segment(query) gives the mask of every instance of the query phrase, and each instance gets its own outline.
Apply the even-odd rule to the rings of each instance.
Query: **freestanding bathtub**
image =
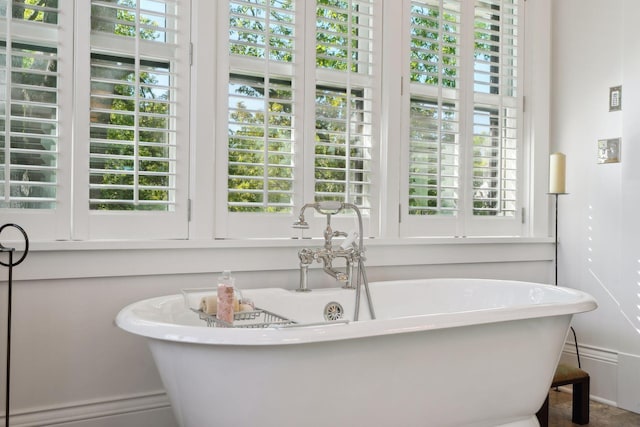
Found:
[[[165,296],[137,302],[121,310],[116,323],[128,332],[146,336],[179,423],[182,427],[276,426],[287,427],[346,426],[388,427],[505,426],[516,427],[539,426],[535,414],[546,398],[573,314],[596,309],[594,298],[578,290],[524,282],[466,279],[430,279],[377,282],[370,285],[377,320],[368,320],[367,303],[361,304],[360,322],[347,322],[353,317],[355,290],[324,289],[303,293],[282,289],[243,290],[243,296],[252,298],[256,306],[297,322],[294,327],[238,328],[210,327],[185,305],[183,295]],[[328,303],[338,303],[343,307],[343,322],[327,324],[323,313]],[[329,312],[336,314],[335,304]]]

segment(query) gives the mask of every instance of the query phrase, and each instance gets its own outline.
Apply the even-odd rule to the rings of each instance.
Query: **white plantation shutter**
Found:
[[[366,217],[371,206],[371,184],[372,150],[371,146],[373,125],[370,111],[372,100],[365,97],[365,90],[353,89],[349,90],[317,86],[316,93],[315,200],[337,200],[357,204]]]
[[[3,207],[30,209],[53,209],[56,205],[57,183],[56,177],[57,161],[57,107],[57,54],[55,48],[40,46],[12,41],[8,45],[4,42],[0,47],[2,79],[8,83],[2,94],[2,131],[1,135],[2,153],[2,185],[0,191]]]
[[[379,75],[374,72],[374,0],[320,0],[313,2],[285,0],[232,0],[228,6],[229,30],[227,144],[224,151],[227,162],[217,166],[226,168],[226,174],[218,177],[229,186],[217,231],[223,237],[257,237],[289,235],[294,216],[303,203],[319,200],[337,200],[358,204],[367,218],[372,204],[373,141],[375,133],[374,112]]]
[[[374,100],[376,93],[374,51],[374,2],[370,0],[323,0],[316,3],[316,74],[315,173],[315,200],[337,200],[355,204],[360,207],[364,216],[368,216],[371,206],[374,126],[373,122]]]
[[[296,2],[287,0],[231,0],[229,4],[229,19],[230,23],[229,40],[229,53],[236,58],[251,58],[265,60],[263,62],[290,63],[294,61],[296,10]]]
[[[459,164],[459,157],[460,153],[458,141],[459,123],[459,113],[457,109],[457,103],[452,102],[447,104],[426,99],[412,98],[410,106],[410,165],[409,204],[408,208],[411,215],[439,215],[456,216],[458,212]]]
[[[411,1],[410,76],[411,99],[409,118],[409,188],[408,211],[409,215],[424,215],[457,216],[459,208],[460,164],[459,134],[460,130],[460,46],[461,14],[459,1],[430,1]]]
[[[292,111],[293,95],[290,81],[237,76],[230,77],[229,111],[228,178],[228,205],[230,211],[246,212],[282,212],[291,213],[293,205],[293,189],[294,169],[292,130]]]
[[[497,108],[490,106],[479,107],[477,104],[474,112],[473,185],[474,215],[491,216],[506,216],[511,217],[516,214],[517,200],[518,165],[518,149],[516,108]]]
[[[69,175],[61,167],[59,154],[62,147],[60,118],[64,98],[61,94],[62,79],[60,73],[62,65],[59,52],[62,37],[59,22],[58,2],[50,0],[33,5],[4,1],[0,2],[0,206],[4,221],[17,222],[31,234],[43,239],[66,237],[69,230],[63,227],[57,228],[69,212],[68,193],[61,191],[61,185]],[[66,50],[65,64],[70,64],[71,52]]]
[[[245,0],[229,2],[229,45],[230,59],[228,131],[228,211],[242,213],[292,213],[294,205],[294,170],[293,107],[296,97],[293,90],[293,69],[295,41],[295,4],[287,1],[266,1]]]
[[[89,208],[92,213],[91,235],[97,237],[104,234],[114,238],[120,231],[126,238],[139,233],[151,238],[187,237],[187,145],[188,72],[188,35],[181,33],[180,20],[188,17],[187,2],[176,0],[91,0],[91,35],[90,68],[91,72],[89,149]]]
[[[410,5],[410,30],[408,59],[410,96],[407,109],[408,157],[406,190],[401,229],[403,235],[512,235],[520,233],[518,167],[520,163],[520,97],[518,71],[521,61],[518,57],[519,17],[518,0],[476,0],[473,8],[462,0],[411,0]],[[471,32],[474,38],[473,47],[469,43]]]
[[[0,215],[3,222],[19,222],[37,240],[58,240],[259,237],[301,236],[290,227],[303,203],[320,199],[354,203],[362,209],[367,235],[386,237],[453,235],[522,235],[524,155],[540,148],[522,149],[523,105],[524,0],[402,0],[397,2],[378,0],[107,0],[76,1],[44,0],[0,0]],[[349,211],[332,222],[336,229],[348,231],[354,226]],[[304,236],[321,236],[322,215],[310,216],[312,228]],[[189,193],[195,198],[191,231]]]
[[[410,7],[410,58],[411,62],[410,66],[411,82],[436,87],[458,89],[460,85],[460,57],[461,17],[461,0],[412,0]]]
[[[517,96],[518,76],[519,0],[477,0],[475,4],[474,85],[475,92],[482,94],[501,94],[508,98]]]
[[[475,20],[474,115],[473,191],[474,215],[512,217],[516,215],[517,203],[518,125],[520,121],[518,107],[518,11],[517,0],[485,0],[476,2],[475,13]]]
[[[373,40],[374,0],[317,0],[316,5],[316,67],[363,76],[367,76],[373,74]]]

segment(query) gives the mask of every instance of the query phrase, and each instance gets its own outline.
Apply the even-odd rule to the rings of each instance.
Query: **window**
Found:
[[[409,136],[407,173],[408,181],[403,213],[403,235],[521,235],[520,199],[523,185],[519,164],[523,155],[522,137],[518,130],[522,127],[521,88],[522,80],[519,76],[519,8],[517,0],[478,0],[471,2],[456,0],[412,0],[410,4],[408,54],[410,90],[407,113],[410,118],[407,132]],[[469,36],[470,32],[474,34],[473,45]]]
[[[300,236],[290,228],[302,204],[316,200],[337,200],[357,204],[364,215],[366,235],[377,237],[526,235],[523,223],[523,207],[541,198],[531,196],[527,156],[536,148],[524,135],[525,116],[523,112],[525,1],[521,0],[181,0],[15,0],[0,3],[0,216],[25,226],[34,240],[266,238]],[[334,218],[334,228],[347,231],[354,227],[352,214]],[[534,23],[547,13],[548,3],[529,18]],[[318,219],[306,236],[319,236],[322,221]]]
[[[59,121],[64,101],[68,100],[61,92],[64,85],[60,75],[61,71],[59,47],[64,36],[60,28],[58,0],[36,2],[5,2],[0,8],[0,84],[0,206],[7,221],[15,221],[49,239],[56,238],[55,227],[69,213],[68,196],[60,189],[69,175],[63,169],[68,164],[61,162],[59,154],[63,146],[62,139],[64,135]]]
[[[259,2],[245,1],[231,1],[229,5],[230,30],[229,51],[232,58],[232,72],[229,77],[228,148],[228,212],[253,212],[290,213],[294,205],[294,142],[293,133],[294,111],[293,72],[295,33],[295,17],[294,4],[289,1],[279,1],[263,5]],[[245,67],[233,60],[247,60]]]
[[[93,236],[131,236],[140,232],[144,236],[187,237],[187,199],[188,175],[186,166],[189,140],[178,136],[187,135],[188,111],[188,81],[189,71],[184,53],[189,39],[180,31],[178,23],[181,15],[189,12],[184,3],[173,0],[93,0],[91,4],[90,71],[88,161],[88,195],[86,208],[90,217],[89,233]]]
[[[227,222],[223,227],[226,232],[236,223],[254,223],[256,216],[234,217],[233,213],[262,213],[261,221],[275,219],[280,213],[283,228],[290,219],[292,208],[310,200],[338,200],[354,202],[363,209],[371,227],[369,234],[376,235],[375,212],[393,208],[377,206],[381,191],[394,192],[375,180],[380,163],[388,160],[379,157],[381,138],[375,119],[379,113],[380,84],[388,84],[376,67],[376,58],[385,56],[376,43],[377,1],[317,0],[314,15],[303,9],[308,2],[243,0],[229,2],[230,54],[228,176]],[[457,235],[521,235],[521,175],[522,142],[521,81],[519,77],[518,26],[520,10],[516,0],[493,0],[469,2],[458,0],[407,0],[408,12],[403,18],[407,33],[406,68],[398,70],[409,82],[409,94],[402,99],[407,125],[402,131],[406,139],[407,161],[402,165],[401,236]],[[255,235],[256,229],[239,225],[236,232]],[[305,48],[311,40],[309,27],[314,29],[315,51]],[[314,140],[312,164],[309,139]],[[311,123],[311,110],[316,123]]]
[[[374,1],[323,0],[316,3],[316,38],[315,133],[315,197],[309,196],[309,200],[334,200],[353,203],[360,208],[364,216],[370,216],[372,189],[373,151],[377,138],[372,119],[376,109],[377,81],[380,77],[375,67],[374,56]]]
[[[226,164],[218,163],[218,168],[225,168],[227,175],[219,180],[227,183],[226,200],[218,199],[218,214],[226,219],[216,234],[233,237],[259,237],[277,227],[285,233],[293,221],[294,210],[312,200],[336,200],[358,204],[370,221],[370,209],[374,199],[372,179],[375,162],[373,155],[378,138],[374,121],[380,76],[374,61],[374,2],[370,0],[319,0],[315,3],[289,0],[233,0],[225,8],[229,24],[229,65],[227,94],[228,98]]]

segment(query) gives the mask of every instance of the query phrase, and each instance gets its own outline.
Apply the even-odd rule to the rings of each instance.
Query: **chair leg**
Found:
[[[548,427],[549,409],[549,396],[547,393],[547,396],[542,406],[536,414],[536,416],[540,425],[540,427]]]
[[[572,420],[574,424],[584,425],[589,423],[589,406],[590,384],[589,378],[588,377],[584,380],[573,384],[573,397]]]

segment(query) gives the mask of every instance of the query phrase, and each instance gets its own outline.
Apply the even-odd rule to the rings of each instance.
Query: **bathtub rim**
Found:
[[[183,299],[180,294],[167,295],[142,300],[128,305],[119,312],[115,320],[116,325],[125,331],[148,338],[185,343],[209,345],[238,345],[242,346],[287,345],[322,342],[442,329],[553,316],[572,315],[597,309],[597,303],[591,295],[577,289],[531,282],[487,279],[465,279],[447,278],[445,279],[418,279],[377,281],[369,284],[374,287],[375,283],[412,282],[426,280],[467,281],[485,281],[493,283],[541,287],[570,296],[571,300],[548,303],[462,311],[451,313],[437,313],[378,320],[363,320],[355,322],[301,326],[286,328],[275,327],[254,329],[248,328],[212,328],[205,326],[180,325],[161,321],[142,319],[136,314],[136,310],[154,304]],[[271,288],[275,289],[292,290],[281,288]]]

